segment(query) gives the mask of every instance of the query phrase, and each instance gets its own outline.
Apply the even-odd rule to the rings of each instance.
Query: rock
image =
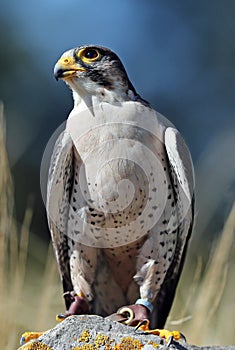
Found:
[[[174,341],[169,345],[167,347],[167,342],[156,335],[146,334],[141,331],[135,331],[135,329],[110,320],[108,319],[93,315],[82,315],[78,316],[72,316],[66,319],[55,327],[46,332],[36,340],[30,342],[20,347],[18,350],[129,350],[133,349],[150,350],[156,350],[156,348],[160,350],[170,349],[187,350],[197,350],[204,349],[208,350],[212,349],[219,350],[235,350],[235,347],[198,347],[190,345],[182,341],[178,342]]]

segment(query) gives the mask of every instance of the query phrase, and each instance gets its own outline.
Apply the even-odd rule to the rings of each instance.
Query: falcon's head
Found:
[[[66,51],[57,62],[54,69],[54,74],[57,80],[60,79],[64,80],[70,87],[75,95],[77,94],[82,98],[88,95],[93,95],[97,96],[101,99],[106,101],[110,100],[121,100],[138,99],[139,97],[129,79],[122,63],[116,54],[106,47],[90,45],[88,46],[82,46]]]

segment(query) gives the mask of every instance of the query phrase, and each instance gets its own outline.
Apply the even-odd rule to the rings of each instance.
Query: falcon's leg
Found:
[[[97,249],[91,247],[85,246],[79,243],[75,245],[73,241],[72,241],[70,260],[70,268],[71,278],[74,290],[70,292],[66,292],[64,295],[66,302],[69,306],[65,314],[57,316],[57,320],[61,321],[65,318],[71,315],[85,314],[89,314],[89,304],[93,299],[93,294],[92,290],[95,277],[96,268],[97,262]]]
[[[56,320],[59,322],[63,321],[66,317],[73,315],[85,314],[89,314],[89,306],[83,295],[77,295],[73,290],[72,292],[68,292],[64,293],[64,297],[65,299],[70,305],[68,309],[65,314],[59,314],[56,316]]]
[[[159,264],[154,258],[159,256],[159,252],[156,247],[159,247],[159,242],[155,242],[158,238],[156,235],[152,234],[146,241],[141,249],[137,263],[137,272],[134,277],[135,282],[139,285],[140,297],[134,304],[121,308],[117,311],[117,317],[123,316],[120,321],[132,326],[136,326],[140,329],[146,332],[156,334],[163,338],[168,339],[172,336],[176,341],[181,337],[180,333],[175,331],[171,332],[164,329],[156,329],[150,330],[149,328],[151,312],[153,311],[153,303],[157,296],[160,290],[171,261],[170,255],[163,259],[163,263]],[[112,319],[115,319],[116,315],[113,315]]]

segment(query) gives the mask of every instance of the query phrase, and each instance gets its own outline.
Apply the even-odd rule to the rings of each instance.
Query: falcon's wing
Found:
[[[165,322],[170,310],[174,297],[179,278],[182,270],[186,253],[188,242],[192,231],[194,215],[194,173],[190,154],[186,145],[180,133],[174,127],[168,127],[165,131],[164,139],[165,147],[169,163],[170,175],[172,184],[174,191],[179,222],[177,236],[177,243],[174,258],[165,278],[164,282],[158,295],[156,309],[157,327],[164,327]]]
[[[67,226],[71,187],[73,183],[73,144],[70,135],[65,131],[63,131],[58,138],[54,147],[49,170],[47,189],[47,216],[53,244],[59,268],[60,274],[63,284],[64,291],[69,291],[73,290],[70,273],[68,247]]]

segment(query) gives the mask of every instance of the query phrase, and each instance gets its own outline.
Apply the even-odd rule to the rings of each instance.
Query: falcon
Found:
[[[73,92],[74,106],[67,120],[65,129],[57,139],[51,159],[49,173],[47,191],[47,212],[49,225],[64,291],[66,311],[60,318],[75,314],[93,313],[104,316],[113,314],[114,318],[135,325],[148,318],[154,327],[163,328],[171,307],[182,268],[193,223],[194,174],[190,154],[184,140],[173,124],[153,109],[149,103],[140,97],[130,81],[122,63],[114,52],[105,47],[91,45],[79,47],[66,51],[57,62],[54,69],[55,78],[64,81]],[[148,66],[144,67],[146,74],[151,74],[151,60]]]

